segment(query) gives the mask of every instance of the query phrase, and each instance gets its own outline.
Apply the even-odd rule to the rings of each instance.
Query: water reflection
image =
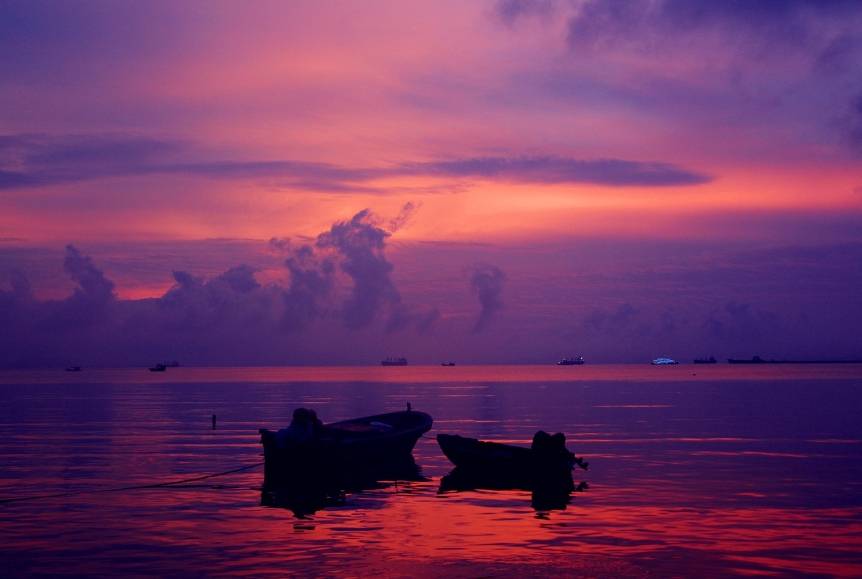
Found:
[[[586,491],[589,483],[582,481],[576,485],[570,472],[542,477],[537,477],[527,473],[520,472],[500,473],[485,473],[476,470],[457,467],[441,479],[438,493],[458,492],[484,490],[522,490],[531,492],[531,505],[534,510],[542,512],[554,510],[565,510],[571,501],[572,493]]]
[[[321,471],[300,472],[289,478],[280,478],[276,483],[265,478],[261,493],[261,506],[289,509],[298,518],[306,518],[327,507],[344,506],[348,495],[365,491],[386,489],[402,482],[427,482],[414,458],[410,455],[385,462]]]
[[[556,368],[392,368],[377,380],[378,369],[171,369],[158,377],[144,370],[67,373],[0,373],[0,498],[140,484],[223,471],[262,460],[258,427],[286,425],[296,406],[312,407],[327,422],[403,408],[406,400],[434,416],[436,430],[527,446],[538,427],[567,433],[572,448],[590,458],[589,492],[570,495],[565,510],[535,511],[531,488],[459,479],[431,436],[420,438],[413,453],[427,480],[401,483],[407,476],[371,477],[375,483],[347,481],[313,504],[277,494],[261,496],[262,469],[239,472],[212,485],[100,494],[0,505],[0,568],[5,576],[108,575],[163,576],[280,576],[314,571],[321,576],[356,574],[388,576],[545,576],[550,568],[562,576],[724,576],[737,574],[862,576],[862,368],[741,368],[719,365],[690,375],[691,368],[594,367],[575,374]],[[310,521],[268,504],[297,507]],[[440,493],[441,477],[454,488]],[[211,429],[211,414],[218,414],[218,429]]]

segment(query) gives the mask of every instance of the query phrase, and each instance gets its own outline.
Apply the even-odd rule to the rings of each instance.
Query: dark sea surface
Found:
[[[854,365],[717,366],[491,366],[360,368],[173,368],[160,375],[137,369],[0,372],[0,501],[0,572],[0,576],[320,576],[445,577],[510,576],[652,577],[754,575],[795,576],[862,576],[862,366]],[[257,429],[285,427],[296,406],[312,407],[326,422],[403,409],[407,403],[434,416],[434,427],[417,445],[414,454],[426,481],[387,481],[361,492],[349,492],[305,518],[278,506],[262,506],[262,467],[168,487],[104,491],[121,487],[162,483],[254,465],[262,460]],[[590,487],[573,495],[565,509],[535,510],[529,490],[485,490],[438,493],[441,477],[452,469],[433,438],[443,432],[526,445],[539,428],[567,433],[570,450],[590,461],[590,470],[574,473]],[[217,429],[211,429],[211,414],[219,416]]]

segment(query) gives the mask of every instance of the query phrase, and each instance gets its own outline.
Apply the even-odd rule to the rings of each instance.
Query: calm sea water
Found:
[[[316,368],[178,368],[159,375],[142,369],[0,372],[0,500],[67,492],[78,494],[0,503],[0,575],[6,577],[43,575],[250,576],[609,576],[645,577],[749,575],[862,576],[862,366],[737,366],[676,366]],[[295,406],[313,407],[326,422],[404,408],[407,402],[435,417],[434,429],[419,442],[414,454],[426,481],[386,483],[351,494],[303,519],[287,509],[261,505],[261,467],[172,487],[100,492],[108,488],[161,482],[234,469],[261,461],[257,428],[285,426]],[[432,437],[444,431],[527,445],[538,428],[567,433],[570,449],[590,460],[590,470],[577,476],[590,484],[587,491],[573,494],[565,510],[536,511],[528,491],[492,490],[438,493],[440,478],[452,469]],[[212,413],[218,415],[218,428],[211,429]]]

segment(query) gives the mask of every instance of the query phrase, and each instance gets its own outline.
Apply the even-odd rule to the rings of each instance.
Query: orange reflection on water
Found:
[[[88,373],[36,372],[7,381],[0,391],[0,498],[151,483],[228,470],[261,460],[257,428],[283,426],[296,406],[313,406],[327,422],[401,406],[406,399],[435,417],[435,429],[417,443],[414,455],[428,481],[387,483],[318,506],[314,513],[300,520],[288,509],[262,505],[262,472],[258,469],[169,488],[81,494],[0,505],[0,557],[31,574],[210,574],[275,576],[312,570],[319,575],[445,576],[547,575],[628,576],[709,576],[735,574],[809,574],[862,575],[862,503],[858,380],[799,379],[812,368],[718,368],[715,374],[735,377],[679,384],[688,375],[677,368],[595,366],[585,369],[531,367],[459,368],[461,378],[434,383],[432,376],[453,376],[448,368],[364,369],[172,369],[147,384],[136,381],[148,372],[136,369],[92,371],[96,383],[87,383]],[[574,495],[564,510],[535,511],[529,491],[483,490],[439,493],[441,479],[452,467],[434,442],[434,434],[445,431],[527,446],[537,428],[566,432],[571,450],[591,461],[590,471],[574,473],[591,487]],[[523,369],[535,379],[467,382],[464,376],[518,376]],[[562,371],[571,376],[591,376],[590,380],[537,380],[534,376],[559,376]],[[851,374],[855,369],[841,366],[828,376]],[[420,377],[408,383],[394,381],[397,374]],[[367,381],[371,375],[390,375],[390,381]],[[213,412],[220,418],[214,431],[209,422]],[[312,377],[306,382],[284,380],[301,375]],[[648,377],[668,376],[667,384]]]

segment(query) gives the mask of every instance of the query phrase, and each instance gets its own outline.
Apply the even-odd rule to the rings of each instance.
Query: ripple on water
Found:
[[[435,416],[435,428],[417,444],[415,455],[428,481],[402,482],[346,495],[302,520],[289,510],[261,505],[260,470],[169,488],[83,494],[0,505],[0,562],[15,574],[282,575],[289,570],[312,569],[321,574],[406,576],[571,576],[651,576],[729,573],[862,574],[862,495],[862,429],[856,416],[861,400],[859,369],[842,368],[839,374],[811,375],[812,370],[728,374],[727,368],[696,382],[681,374],[663,373],[659,383],[653,369],[593,368],[573,379],[556,368],[535,372],[469,367],[438,370],[425,368],[386,373],[379,369],[326,371],[315,379],[314,371],[226,369],[215,381],[195,369],[156,378],[104,371],[88,384],[66,383],[67,376],[0,375],[0,498],[83,491],[168,480],[230,469],[260,460],[257,427],[285,425],[296,405],[312,406],[327,422],[402,408],[406,400]],[[591,484],[587,492],[573,494],[565,510],[536,511],[526,490],[439,492],[439,480],[452,468],[432,439],[437,432],[450,432],[526,445],[537,428],[568,433],[571,448],[591,461],[590,471],[576,474]],[[210,428],[210,415],[218,414],[218,429]]]

